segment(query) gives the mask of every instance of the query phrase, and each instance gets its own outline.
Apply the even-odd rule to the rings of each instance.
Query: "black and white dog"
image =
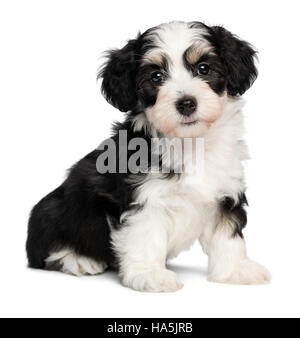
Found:
[[[241,40],[222,27],[216,26],[211,27],[199,22],[171,22],[150,29],[131,40],[122,49],[109,51],[107,62],[98,74],[102,81],[102,91],[108,102],[126,114],[125,122],[114,124],[114,131],[110,140],[114,143],[117,156],[112,162],[118,170],[101,172],[106,163],[99,164],[98,160],[104,153],[104,148],[94,150],[72,167],[64,183],[45,197],[33,208],[29,222],[27,245],[29,267],[57,270],[76,275],[103,273],[108,266],[117,269],[123,284],[136,290],[158,292],[179,290],[183,285],[175,273],[166,268],[166,260],[175,256],[198,240],[208,256],[208,280],[217,282],[240,284],[260,284],[270,281],[270,274],[264,267],[248,259],[242,231],[247,222],[244,175],[241,161],[247,157],[247,150],[241,138],[243,134],[242,100],[241,96],[252,84],[257,76],[255,61],[256,52],[250,44]],[[186,172],[185,168],[193,168],[196,148],[184,149],[185,154],[181,172],[176,171],[180,156],[174,151],[167,162],[162,145],[162,154],[152,149],[152,139],[163,140],[161,144],[165,146],[167,140],[177,140],[175,147],[181,150],[183,139],[202,139],[202,169]],[[124,170],[120,170],[120,156],[125,155],[128,159],[134,152],[129,143],[135,139],[141,139],[149,146],[147,157],[159,159],[158,170],[152,170],[152,160],[145,170],[129,171],[129,159]],[[126,132],[127,142],[121,142],[119,136],[120,132]],[[160,171],[166,166],[170,169],[168,173]]]

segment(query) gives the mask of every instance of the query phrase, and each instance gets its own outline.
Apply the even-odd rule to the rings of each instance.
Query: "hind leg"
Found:
[[[58,270],[70,274],[78,276],[87,275],[94,275],[103,273],[106,270],[107,266],[106,262],[97,261],[92,258],[76,254],[73,250],[69,249],[66,249],[58,251],[52,253],[47,257],[45,261],[47,269],[52,270]]]

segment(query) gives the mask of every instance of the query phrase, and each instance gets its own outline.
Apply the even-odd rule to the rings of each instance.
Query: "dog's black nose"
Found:
[[[192,97],[184,97],[184,98],[177,101],[176,106],[177,109],[179,113],[185,116],[189,116],[196,111],[196,100]]]

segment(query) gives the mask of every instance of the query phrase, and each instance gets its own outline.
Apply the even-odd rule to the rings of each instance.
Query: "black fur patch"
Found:
[[[121,111],[126,112],[132,110],[137,106],[139,93],[138,94],[137,81],[137,75],[140,68],[142,56],[150,49],[154,47],[147,35],[153,30],[151,29],[142,34],[138,34],[137,38],[130,40],[123,48],[112,50],[107,52],[107,61],[97,75],[97,79],[103,78],[101,89],[103,94],[109,103],[116,107]]]
[[[127,45],[121,49],[117,50],[112,50],[107,53],[108,61],[102,70],[98,73],[98,78],[103,77],[102,86],[102,94],[106,97],[107,101],[120,110],[124,112],[132,109],[136,106],[137,100],[135,84],[137,68],[136,57],[136,47],[138,43],[138,39],[134,39],[129,41]]]
[[[252,46],[247,42],[241,40],[222,27],[219,26],[207,27],[209,33],[206,37],[214,47],[216,53],[221,59],[226,71],[227,87],[228,94],[232,96],[241,95],[250,88],[250,87],[256,79],[258,74],[255,64],[255,60],[256,52]]]
[[[247,223],[247,213],[244,207],[248,205],[248,204],[245,193],[239,194],[239,198],[237,203],[230,197],[225,197],[220,203],[220,208],[222,216],[227,218],[229,220],[234,224],[234,229],[233,236],[239,235],[242,239],[243,237],[242,230],[244,229]]]

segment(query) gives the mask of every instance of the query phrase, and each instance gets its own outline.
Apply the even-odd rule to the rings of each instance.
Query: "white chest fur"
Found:
[[[229,196],[235,199],[244,189],[242,160],[246,158],[247,151],[241,140],[243,133],[243,120],[241,110],[243,103],[239,98],[228,102],[221,117],[212,125],[204,137],[204,165],[202,175],[191,177],[183,174],[178,178],[167,179],[159,174],[149,174],[144,182],[136,191],[135,202],[143,206],[141,210],[136,214],[127,215],[126,219],[129,224],[129,228],[137,227],[136,231],[132,230],[133,236],[139,236],[141,228],[147,229],[142,236],[153,235],[155,230],[160,238],[156,242],[167,241],[167,253],[169,257],[176,256],[180,251],[189,247],[209,227],[213,226],[216,215],[217,202],[224,196]],[[130,231],[125,229],[125,234]]]

